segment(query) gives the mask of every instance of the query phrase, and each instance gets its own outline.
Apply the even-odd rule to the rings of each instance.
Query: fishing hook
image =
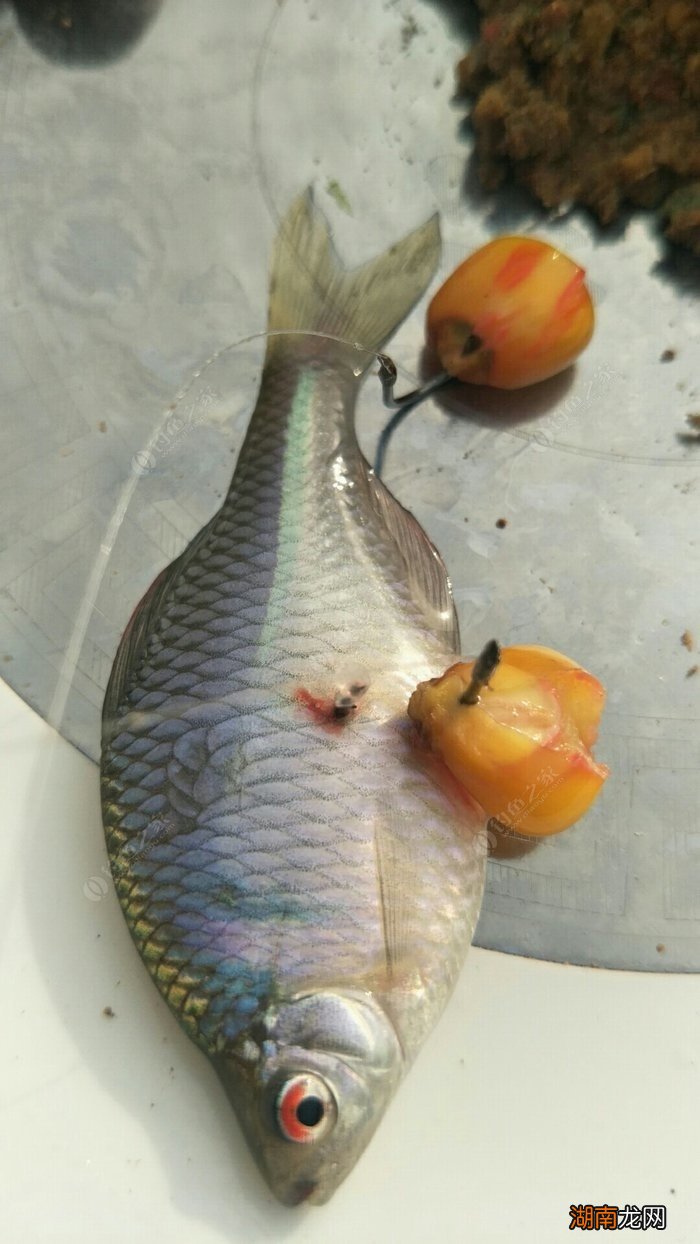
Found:
[[[374,472],[377,477],[381,476],[389,440],[396,429],[410,411],[455,379],[449,372],[443,372],[434,377],[418,388],[400,397],[395,396],[394,390],[397,380],[397,370],[392,358],[380,352],[377,356],[379,363],[379,377],[384,405],[396,412],[383,429],[378,441],[375,459]]]

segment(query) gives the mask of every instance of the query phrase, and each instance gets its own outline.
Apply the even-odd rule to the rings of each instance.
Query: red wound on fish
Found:
[[[332,708],[332,702],[327,699],[315,696],[305,688],[298,688],[294,695],[295,700],[310,713],[313,718],[321,723],[329,720],[330,712]]]
[[[306,710],[309,716],[318,724],[337,732],[347,720],[353,709],[339,712],[336,700],[332,697],[323,697],[315,695],[306,688],[301,687],[296,690],[294,697],[297,703]]]
[[[332,697],[323,697],[315,695],[306,688],[298,688],[294,694],[295,701],[305,708],[318,724],[335,728],[341,726],[356,714],[359,702],[367,690],[367,683],[354,682],[344,687],[337,687]]]

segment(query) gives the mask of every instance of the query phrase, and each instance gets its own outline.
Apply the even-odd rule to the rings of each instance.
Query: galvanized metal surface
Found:
[[[468,148],[452,103],[452,67],[466,43],[446,4],[270,2],[233,11],[228,0],[197,6],[170,0],[124,57],[91,69],[42,58],[5,8],[0,17],[2,136],[0,140],[0,381],[3,405],[0,464],[0,672],[19,693],[89,755],[96,755],[101,697],[119,634],[145,587],[213,512],[229,477],[255,395],[265,319],[267,257],[277,222],[295,192],[312,182],[348,264],[368,258],[438,208],[445,240],[441,278],[471,249],[500,231],[535,232],[562,245],[586,265],[599,308],[597,335],[576,370],[522,395],[475,391],[469,411],[451,397],[413,412],[390,443],[384,479],[435,539],[451,570],[467,653],[488,639],[549,644],[580,660],[605,682],[610,698],[597,754],[613,768],[603,797],[581,825],[521,856],[492,860],[477,943],[554,960],[666,971],[700,969],[700,676],[687,676],[700,657],[680,642],[686,630],[700,642],[699,449],[685,418],[700,408],[698,269],[693,259],[668,254],[649,221],[637,216],[604,237],[578,212],[547,220],[519,197],[493,202],[461,187]],[[423,307],[399,331],[391,350],[408,388],[420,369]],[[387,416],[371,378],[360,402],[360,433],[370,455]]]

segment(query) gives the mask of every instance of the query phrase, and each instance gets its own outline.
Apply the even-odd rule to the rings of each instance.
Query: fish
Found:
[[[374,474],[359,447],[354,425],[357,393],[377,353],[423,294],[435,272],[440,252],[439,222],[435,216],[381,255],[350,271],[340,263],[327,222],[307,191],[288,210],[273,246],[266,350],[259,391],[228,492],[219,510],[151,586],[131,616],[116,653],[104,701],[101,750],[101,797],[108,856],[120,904],[140,956],[176,1019],[213,1064],[269,1190],[285,1205],[326,1202],[355,1165],[452,992],[472,937],[484,888],[485,828],[480,810],[459,804],[422,754],[405,709],[414,687],[453,663],[461,642],[447,568],[422,527]]]

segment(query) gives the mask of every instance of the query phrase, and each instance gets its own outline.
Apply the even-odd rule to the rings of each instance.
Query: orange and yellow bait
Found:
[[[527,386],[558,373],[574,361],[590,341],[594,326],[594,310],[582,267],[550,244],[531,237],[508,236],[495,239],[474,253],[459,266],[436,293],[429,306],[427,316],[427,341],[446,371],[461,381],[508,389]]]
[[[472,681],[474,662],[457,662],[441,676],[420,684],[412,696],[407,710],[434,754],[440,757],[459,784],[481,805],[485,812],[511,831],[539,836],[557,833],[573,824],[588,810],[608,775],[608,769],[595,761],[590,751],[595,741],[606,694],[599,680],[566,657],[547,647],[521,646],[502,649],[499,663],[473,702],[464,702]]]

